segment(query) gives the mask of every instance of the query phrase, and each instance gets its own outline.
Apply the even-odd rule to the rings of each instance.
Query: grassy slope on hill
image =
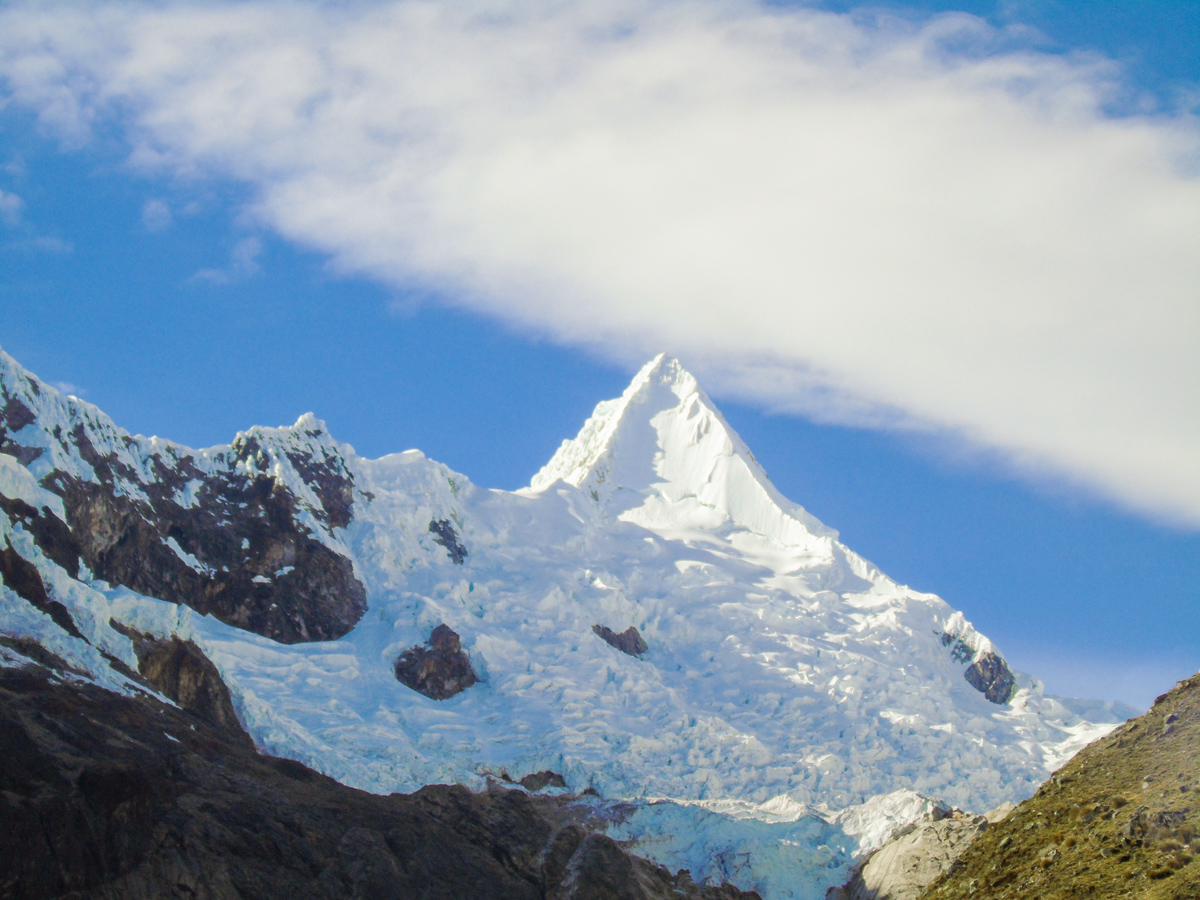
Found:
[[[1200,678],[1200,674],[1181,682],[1148,711],[1082,751],[1009,816],[983,833],[961,857],[962,865],[927,888],[922,900],[1037,897],[1041,900],[1088,898],[1200,898]]]

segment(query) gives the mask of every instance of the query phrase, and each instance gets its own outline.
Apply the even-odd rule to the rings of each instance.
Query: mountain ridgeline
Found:
[[[9,515],[22,518],[43,552],[75,577],[82,563],[94,577],[149,595],[189,606],[229,624],[285,643],[335,639],[347,633],[366,611],[365,589],[354,576],[352,562],[320,539],[351,523],[354,483],[342,457],[314,419],[301,424],[291,441],[266,445],[253,431],[214,453],[198,453],[168,442],[135,438],[119,430],[94,408],[56,393],[3,358],[0,449],[24,465],[38,467],[40,484],[61,498],[65,523],[53,513],[7,501]],[[31,444],[22,443],[22,437],[32,426],[37,434]],[[301,497],[291,487],[302,484]]]

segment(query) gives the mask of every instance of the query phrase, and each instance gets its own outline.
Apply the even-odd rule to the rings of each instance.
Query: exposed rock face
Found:
[[[985,814],[985,818],[990,825],[995,824],[1002,821],[1016,809],[1016,804],[1010,802],[1006,802]]]
[[[295,762],[261,756],[229,732],[183,710],[166,707],[149,697],[123,697],[89,684],[57,681],[40,667],[0,668],[0,736],[5,756],[0,785],[0,897],[36,900],[65,897],[237,900],[255,898],[388,900],[411,897],[513,900],[620,898],[647,900],[757,897],[728,888],[696,888],[684,872],[677,875],[625,853],[611,840],[561,822],[552,803],[512,789],[479,795],[455,786],[430,786],[412,795],[377,796],[350,789]]]
[[[830,892],[836,900],[917,900],[924,888],[945,872],[951,869],[968,846],[987,826],[986,818],[957,811],[948,812],[938,809],[926,820],[903,830],[861,864],[851,879],[838,893]]]
[[[417,645],[404,652],[395,662],[395,676],[402,684],[432,699],[443,700],[455,695],[476,683],[477,679],[466,653],[462,649],[459,635],[444,624],[440,624],[432,630],[427,646]]]
[[[981,835],[960,858],[960,866],[927,888],[924,898],[955,900],[987,898],[1065,897],[1104,900],[1111,897],[1166,898],[1200,898],[1200,743],[1200,678],[1197,674],[1158,699],[1150,711],[1083,749],[1031,797]]]
[[[993,703],[1000,704],[1008,703],[1016,689],[1015,678],[1002,657],[989,652],[985,652],[980,654],[964,674],[967,681]]]
[[[564,778],[558,773],[547,770],[529,774],[521,778],[518,783],[528,791],[537,792],[548,786],[563,788],[567,787]]]
[[[0,452],[6,453],[18,459],[22,465],[27,465],[41,456],[44,451],[40,448],[24,446],[15,440],[11,435],[22,430],[25,426],[34,422],[37,416],[19,397],[5,393],[4,402],[0,407]],[[31,388],[36,389],[36,382],[30,381]]]
[[[40,575],[36,567],[16,552],[8,539],[0,551],[0,578],[5,586],[22,598],[50,616],[56,624],[73,637],[82,638],[69,612],[61,602],[50,598]]]
[[[349,559],[331,548],[328,536],[351,521],[354,493],[352,476],[333,442],[310,416],[291,430],[255,429],[214,452],[195,452],[171,443],[127,435],[92,407],[47,391],[5,357],[0,359],[0,449],[36,471],[41,484],[61,497],[67,522],[12,498],[0,500],[3,511],[30,532],[44,553],[76,578],[82,561],[95,577],[160,599],[183,604],[235,626],[287,643],[335,639],[349,632],[366,610],[366,595]]]
[[[38,509],[17,498],[10,498],[0,495],[0,510],[7,514],[12,523],[21,525],[33,537],[36,544],[49,559],[63,568],[73,578],[78,578],[80,548],[69,527],[49,509]]]
[[[941,643],[950,649],[951,658],[956,662],[963,663],[972,662],[964,673],[964,678],[990,701],[997,704],[1007,704],[1017,689],[1015,677],[1002,657],[990,651],[977,652],[957,634],[946,632],[941,635]]]
[[[606,642],[622,652],[632,656],[638,657],[647,652],[648,646],[635,626],[631,626],[619,635],[607,627],[598,624],[593,626],[593,631]]]
[[[434,541],[445,548],[453,563],[461,566],[468,553],[466,549],[459,540],[458,536],[448,519],[435,520],[430,521],[429,530],[434,536]]]
[[[131,639],[138,659],[138,671],[147,682],[181,707],[235,737],[243,739],[253,746],[238,720],[228,689],[215,666],[194,643],[173,636],[165,639],[157,639],[110,620],[110,625]]]
[[[269,475],[231,473],[200,479],[184,459],[160,480],[142,485],[147,502],[113,491],[114,473],[109,461],[89,453],[84,455],[103,479],[99,483],[85,482],[57,472],[42,483],[62,496],[71,531],[85,563],[97,577],[164,600],[182,603],[227,623],[286,643],[336,639],[350,630],[366,609],[365,590],[354,576],[351,562],[326,547],[300,525],[294,495]],[[187,481],[200,481],[196,505],[184,507],[172,498]],[[171,546],[171,542],[197,562],[193,565]],[[77,435],[82,449],[91,446],[85,434]]]

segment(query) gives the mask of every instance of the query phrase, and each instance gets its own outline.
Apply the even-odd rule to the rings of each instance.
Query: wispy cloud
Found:
[[[0,189],[0,220],[11,227],[19,223],[24,205],[24,201],[17,195]]]
[[[3,245],[5,249],[25,253],[39,253],[61,255],[67,255],[73,253],[75,248],[73,242],[52,236],[36,236],[8,241]]]
[[[162,232],[171,226],[173,219],[169,206],[163,201],[159,199],[150,199],[143,206],[141,219],[144,227],[151,232]]]
[[[226,284],[252,276],[259,271],[258,258],[262,250],[261,240],[255,237],[248,237],[238,242],[231,251],[229,264],[225,268],[204,269],[195,274],[194,279],[215,284]]]
[[[719,0],[590,4],[481,2],[306,6],[255,2],[226,5],[7,7],[0,15],[0,70],[11,96],[70,142],[85,143],[95,121],[123,121],[135,163],[162,170],[235,179],[255,187],[257,221],[291,239],[329,254],[338,266],[406,288],[419,288],[549,337],[633,361],[664,348],[685,357],[714,387],[769,406],[842,421],[938,428],[999,451],[1024,468],[1058,473],[1153,515],[1200,525],[1200,186],[1197,124],[1191,114],[1124,111],[1119,69],[1097,58],[1050,56],[1020,45],[1021,36],[957,13],[920,22]]]

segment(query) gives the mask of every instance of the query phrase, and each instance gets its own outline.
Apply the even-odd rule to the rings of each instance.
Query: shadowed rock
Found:
[[[398,900],[417,896],[434,900],[588,900],[598,898],[714,900],[758,897],[728,888],[696,887],[689,878],[629,855],[609,840],[562,821],[554,801],[511,789],[475,794],[460,786],[435,785],[409,795],[382,796],[351,789],[294,761],[261,756],[240,736],[147,696],[125,697],[79,681],[66,682],[33,665],[0,669],[0,823],[0,899],[49,900],[56,898],[263,900]]]
[[[1007,704],[1016,689],[1015,678],[1003,658],[990,652],[981,653],[964,674],[965,679],[991,702],[997,704]]]
[[[253,746],[238,720],[229,691],[216,667],[196,644],[174,636],[158,639],[111,620],[109,624],[116,630],[130,638],[138,659],[138,671],[147,682],[185,710]]]
[[[449,520],[430,520],[429,530],[434,536],[434,541],[445,548],[453,563],[462,565],[468,552],[459,540],[458,536]]]
[[[434,700],[443,700],[455,695],[476,683],[477,679],[467,655],[462,649],[459,635],[444,624],[439,624],[432,632],[426,646],[417,645],[404,652],[396,661],[394,670],[397,680],[408,687]]]
[[[366,591],[354,575],[352,561],[333,548],[332,531],[350,524],[354,497],[353,477],[340,451],[314,421],[275,439],[254,432],[238,436],[229,446],[200,454],[177,445],[130,436],[93,409],[66,398],[50,397],[37,380],[0,357],[0,449],[26,466],[49,451],[53,459],[82,460],[39,473],[40,484],[62,498],[64,519],[14,498],[0,498],[0,509],[29,533],[46,556],[76,578],[82,562],[97,579],[167,601],[184,604],[227,623],[285,643],[337,639],[351,630],[366,610]],[[47,404],[69,424],[50,424],[39,419]],[[311,492],[293,492],[296,478]]]
[[[617,634],[607,627],[598,624],[593,626],[593,631],[606,642],[622,652],[632,656],[638,657],[647,652],[648,646],[635,626],[631,626],[624,632]]]
[[[547,770],[528,774],[521,778],[518,783],[527,790],[534,792],[540,791],[547,786],[552,786],[558,788],[566,788],[567,786],[563,776],[558,773]]]
[[[84,639],[75,624],[67,608],[60,602],[49,597],[42,579],[35,565],[18,554],[6,537],[4,548],[0,550],[0,578],[5,586],[38,609],[50,616],[55,623],[73,637]]]

